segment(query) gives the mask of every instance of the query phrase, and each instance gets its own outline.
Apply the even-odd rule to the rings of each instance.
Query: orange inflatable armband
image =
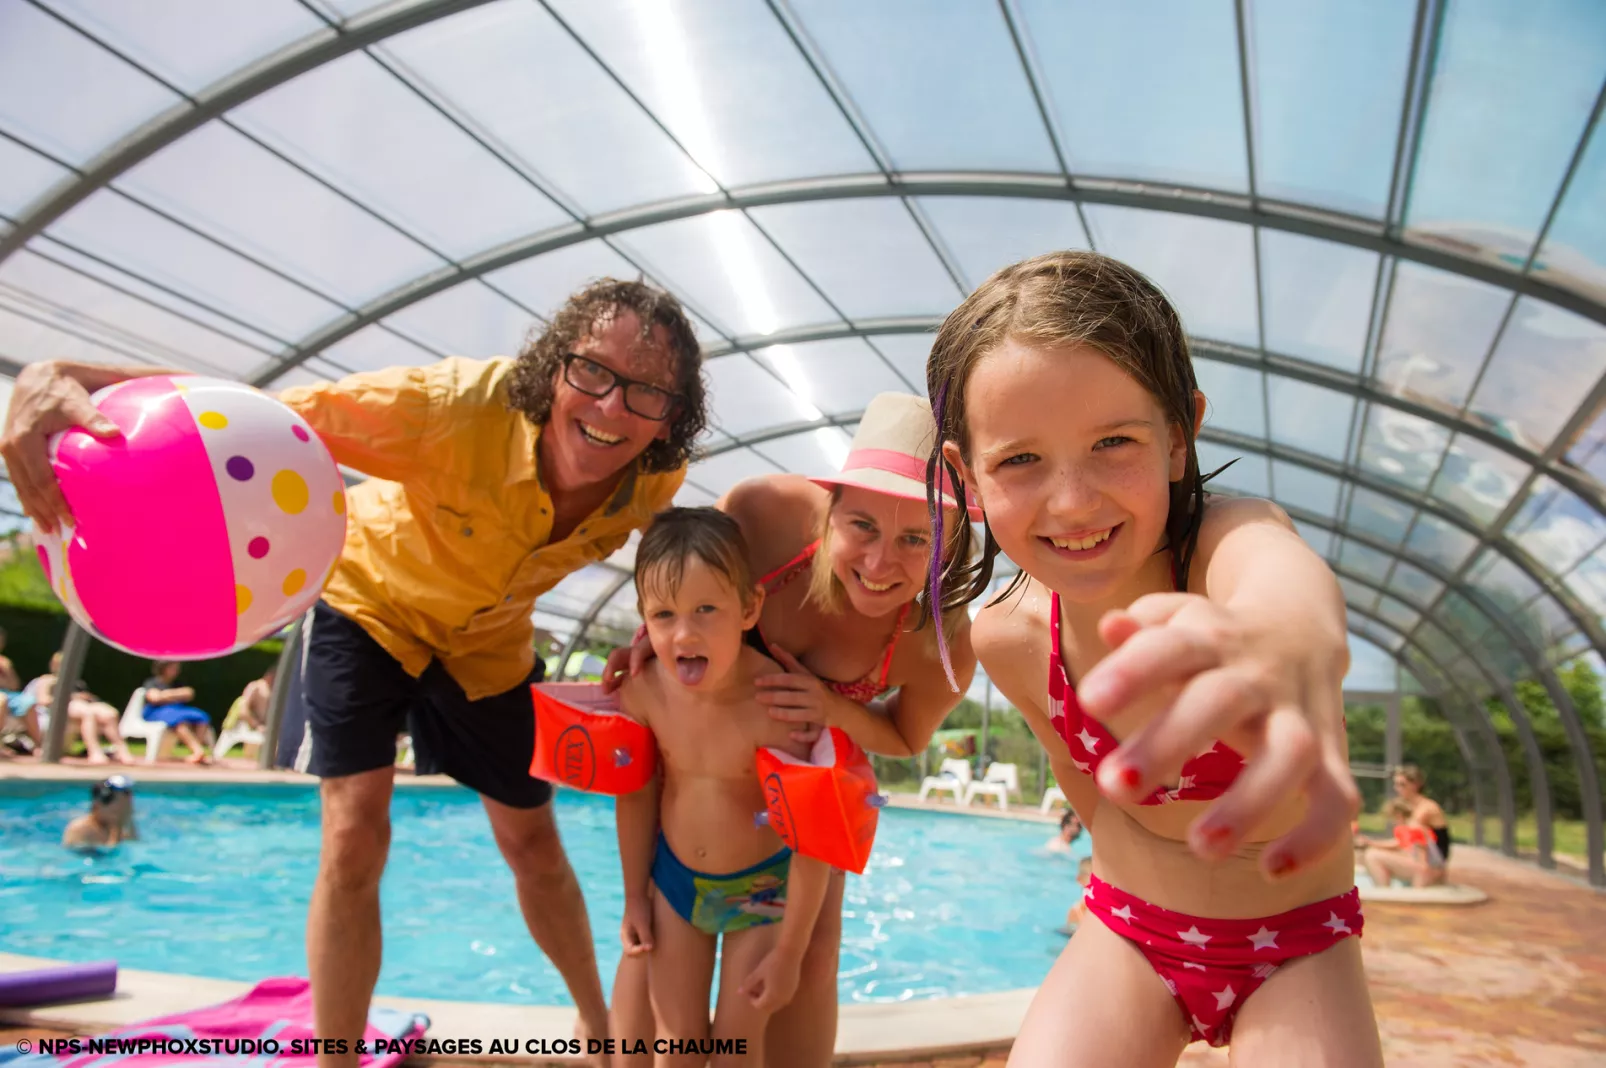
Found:
[[[1432,838],[1427,829],[1407,824],[1397,824],[1392,831],[1398,846],[1405,850],[1419,845],[1426,846]]]
[[[838,728],[827,728],[820,736],[807,762],[770,748],[760,749],[756,757],[756,769],[764,790],[767,812],[760,815],[792,851],[824,861],[839,869],[862,873],[872,849],[880,809],[886,801],[878,792],[875,775],[863,750]]]
[[[657,766],[656,741],[648,728],[620,712],[615,698],[603,695],[600,686],[580,683],[531,685],[535,723],[535,746],[529,773],[534,777],[589,792],[617,795],[631,793],[650,783]]]

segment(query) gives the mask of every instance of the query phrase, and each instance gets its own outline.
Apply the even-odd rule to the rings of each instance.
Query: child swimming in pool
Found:
[[[713,1056],[716,1065],[763,1064],[765,1022],[796,990],[802,958],[828,884],[825,863],[790,853],[773,830],[754,821],[766,804],[754,763],[759,747],[772,747],[807,760],[810,746],[790,740],[788,724],[772,719],[755,699],[754,677],[782,670],[742,638],[759,617],[763,594],[749,572],[747,550],[735,520],[712,508],[675,508],[660,514],[642,537],[636,556],[637,601],[656,657],[620,691],[622,711],[653,729],[662,757],[662,800],[656,783],[619,800],[617,814],[626,899],[622,936],[627,954],[650,953],[649,986],[658,1040],[746,1039],[746,1054]],[[712,1034],[708,1015],[717,943],[722,964]],[[700,1064],[710,1057],[697,1053],[656,1055],[658,1065]]]
[[[64,830],[62,846],[82,853],[112,849],[122,842],[138,839],[133,810],[132,781],[121,775],[115,775],[92,786],[90,811],[73,819]]]
[[[945,320],[927,364],[942,463],[976,493],[985,515],[983,550],[972,558],[967,527],[951,563],[932,575],[933,599],[946,613],[985,594],[1000,550],[1022,568],[1020,579],[984,606],[973,623],[972,643],[990,678],[1021,712],[1047,751],[1057,781],[1093,836],[1093,867],[1082,922],[1033,1000],[1010,1056],[1012,1067],[1173,1064],[1192,1040],[1231,1046],[1234,1065],[1382,1065],[1380,1046],[1356,938],[1362,926],[1350,852],[1341,847],[1358,804],[1343,740],[1341,683],[1347,664],[1345,606],[1336,579],[1274,504],[1206,497],[1194,442],[1205,412],[1180,318],[1160,290],[1134,269],[1094,252],[1062,252],[1027,260],[996,273]]]

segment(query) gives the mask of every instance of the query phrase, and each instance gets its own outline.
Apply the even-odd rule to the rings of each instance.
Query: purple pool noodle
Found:
[[[116,990],[117,964],[113,959],[87,963],[63,965],[27,971],[0,973],[0,1006],[12,1007],[29,1006],[111,995]]]

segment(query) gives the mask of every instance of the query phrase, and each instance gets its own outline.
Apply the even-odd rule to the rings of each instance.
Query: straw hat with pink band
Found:
[[[865,409],[840,474],[810,479],[821,487],[854,486],[902,498],[927,502],[926,467],[935,443],[936,427],[929,402],[923,397],[901,393],[883,393],[874,397]],[[958,507],[953,484],[944,474],[942,502],[945,507]],[[965,506],[971,520],[979,520],[982,514],[968,493]]]

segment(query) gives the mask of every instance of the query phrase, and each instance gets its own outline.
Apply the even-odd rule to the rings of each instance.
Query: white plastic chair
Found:
[[[967,808],[977,795],[996,797],[1001,811],[1008,811],[1008,795],[1020,796],[1020,791],[1017,765],[1012,763],[992,763],[988,768],[983,779],[979,781],[973,781],[967,786],[961,805]]]
[[[968,761],[950,758],[942,761],[938,775],[924,777],[920,789],[919,798],[923,803],[932,791],[943,791],[951,793],[956,803],[960,802],[965,790],[972,783],[972,770]]]
[[[264,733],[260,730],[244,726],[236,726],[221,732],[213,748],[213,760],[224,758],[235,745],[262,745],[264,741]]]
[[[1055,803],[1068,803],[1065,795],[1060,787],[1056,784],[1045,791],[1041,800],[1040,813],[1045,815],[1049,813]]]
[[[135,690],[126,706],[119,725],[119,731],[125,742],[142,738],[146,744],[145,763],[155,764],[164,745],[170,749],[174,743],[175,735],[168,731],[164,722],[146,720],[143,715],[146,689],[140,687]]]

